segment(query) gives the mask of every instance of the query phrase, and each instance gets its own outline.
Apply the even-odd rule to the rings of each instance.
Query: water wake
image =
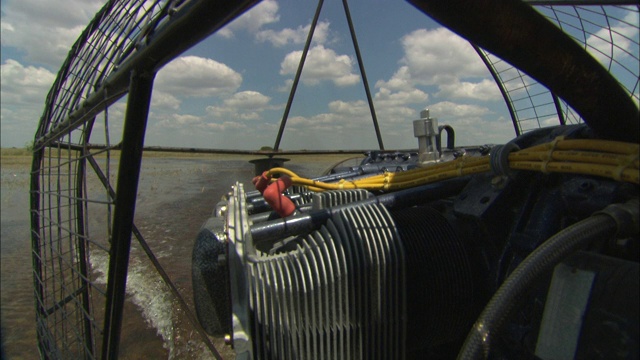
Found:
[[[163,347],[169,351],[169,359],[173,359],[175,350],[174,331],[172,299],[169,290],[155,270],[143,264],[137,259],[131,258],[128,271],[126,292],[130,299],[137,307],[148,325],[156,330],[157,334],[161,336],[163,340]],[[104,254],[100,252],[92,252],[90,256],[90,261],[92,269],[97,276],[96,281],[106,285],[108,270],[108,257]]]

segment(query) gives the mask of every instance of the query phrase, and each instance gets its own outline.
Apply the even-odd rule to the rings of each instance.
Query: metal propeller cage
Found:
[[[132,209],[135,202],[149,102],[155,74],[160,68],[252,7],[257,1],[170,0],[166,1],[111,0],[101,9],[74,44],[47,97],[45,108],[35,135],[31,179],[31,227],[34,289],[39,350],[43,358],[114,358],[118,355],[132,233],[177,299],[181,296],[146,244],[143,232],[135,226]],[[620,30],[622,25],[638,33],[638,23],[629,22],[625,16],[638,16],[639,5],[597,5],[590,2],[556,1],[533,1],[534,7],[601,60],[610,72],[630,75],[631,82],[621,84],[637,104],[639,100],[638,40]],[[583,121],[573,109],[543,86],[519,70],[473,44],[501,90],[512,118],[515,134],[550,125],[577,123]],[[618,42],[631,42],[635,52],[626,52]],[[215,356],[220,356],[203,332],[202,338]]]

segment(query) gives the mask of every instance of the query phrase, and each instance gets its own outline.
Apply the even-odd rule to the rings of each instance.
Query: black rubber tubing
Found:
[[[515,304],[517,299],[530,289],[532,284],[542,276],[548,273],[559,263],[569,255],[595,240],[613,236],[616,232],[617,226],[616,222],[611,216],[603,214],[596,214],[561,231],[547,240],[522,261],[503,283],[485,307],[470,331],[458,355],[458,360],[478,359],[487,358],[491,349],[492,337],[499,333],[500,329]]]

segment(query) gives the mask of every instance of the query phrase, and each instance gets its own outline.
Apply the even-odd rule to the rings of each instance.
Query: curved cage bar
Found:
[[[35,135],[31,187],[32,249],[36,306],[37,333],[41,356],[48,358],[114,358],[118,356],[118,346],[123,305],[112,301],[117,295],[123,298],[131,230],[144,248],[144,238],[132,222],[133,203],[120,200],[119,194],[133,191],[134,202],[139,168],[127,167],[126,163],[139,163],[141,152],[136,150],[144,138],[144,122],[137,113],[145,119],[154,74],[160,67],[252,6],[252,1],[219,2],[203,1],[110,1],[101,9],[73,46],[47,97],[45,109]],[[89,145],[92,140],[104,144],[97,149]],[[118,228],[129,232],[129,236],[117,236]],[[134,139],[132,128],[141,135]],[[122,255],[118,260],[115,256],[119,250]],[[124,165],[125,175],[118,169]],[[121,276],[111,276],[119,270]]]
[[[98,13],[73,46],[51,89],[35,136],[31,183],[31,224],[33,268],[37,331],[41,357],[47,358],[113,358],[117,357],[131,233],[145,249],[144,234],[133,223],[136,190],[150,94],[155,73],[164,65],[244,12],[259,1],[163,0],[110,0]],[[638,32],[637,22],[628,21],[627,16],[638,16],[638,6],[554,5],[541,2],[535,7],[572,36],[603,63],[613,74],[628,73],[634,81],[621,84],[638,104],[638,41],[630,31]],[[491,70],[512,114],[517,134],[539,127],[583,121],[572,109],[522,72],[484,50],[477,49]],[[165,273],[163,280],[172,286]],[[90,143],[104,143],[99,148]],[[153,252],[147,253],[154,262]],[[217,351],[208,345],[215,356]],[[576,22],[583,26],[574,28]]]
[[[636,104],[640,103],[639,90],[640,71],[637,65],[640,61],[639,55],[638,26],[639,6],[632,3],[628,5],[589,5],[583,1],[576,2],[568,1],[527,1],[549,20],[569,35],[604,66],[619,82]],[[557,125],[582,123],[583,119],[564,101],[530,76],[500,58],[481,48],[474,46],[494,77],[511,115],[516,135],[542,127]]]

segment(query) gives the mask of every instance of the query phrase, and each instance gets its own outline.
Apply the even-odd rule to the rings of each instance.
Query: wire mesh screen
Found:
[[[591,5],[587,6],[551,5],[537,5],[536,9],[580,44],[612,74],[635,101],[639,103],[639,70],[637,65],[639,61],[638,24],[639,6],[607,6]],[[565,102],[553,94],[544,86],[517,68],[486,51],[478,48],[478,52],[492,72],[509,108],[517,135],[537,128],[562,124],[574,124],[583,122],[581,117]]]
[[[103,312],[106,280],[98,268],[104,268],[104,264],[95,263],[108,258],[110,231],[109,221],[114,203],[112,194],[107,191],[116,174],[111,170],[109,151],[101,150],[102,154],[69,146],[76,136],[80,140],[87,131],[88,124],[66,136],[54,146],[45,147],[41,152],[41,169],[34,171],[34,180],[41,184],[38,190],[34,192],[32,201],[37,202],[38,211],[34,211],[33,242],[34,273],[37,307],[37,331],[43,355],[58,358],[93,358],[101,341]],[[92,214],[93,219],[89,219],[88,214]]]
[[[117,173],[117,160],[113,153],[124,137],[122,130],[123,116],[121,111],[110,111],[116,115],[109,117],[109,107],[126,93],[126,87],[110,92],[104,92],[100,99],[88,105],[87,101],[119,65],[135,53],[136,45],[143,37],[143,31],[150,31],[177,2],[157,1],[111,1],[99,12],[74,45],[48,96],[45,110],[36,135],[32,180],[32,232],[35,294],[37,313],[37,329],[41,355],[48,358],[94,358],[100,356],[104,324],[104,310],[106,299],[106,269],[109,257],[112,221]],[[104,144],[97,149],[90,149],[90,142]]]

